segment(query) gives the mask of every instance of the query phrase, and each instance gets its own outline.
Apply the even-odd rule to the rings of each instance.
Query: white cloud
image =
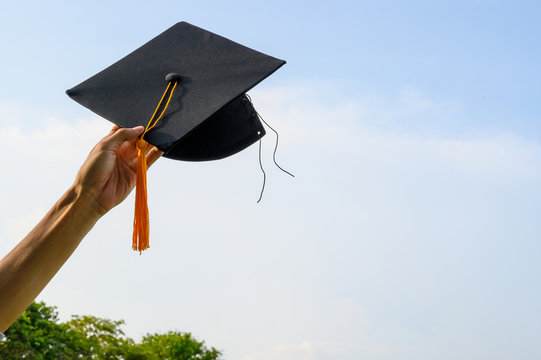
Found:
[[[269,360],[273,359],[294,360],[318,360],[317,352],[313,345],[308,341],[301,342],[303,343],[292,345],[281,345],[271,349],[268,353],[264,354],[253,354],[243,357],[243,360]]]
[[[357,158],[359,164],[369,158],[393,166],[414,163],[418,166],[428,166],[467,176],[496,176],[517,178],[539,176],[537,162],[541,154],[541,145],[515,134],[492,130],[473,131],[469,128],[462,129],[459,125],[450,132],[441,133],[439,125],[450,119],[460,116],[460,106],[451,102],[435,102],[410,89],[399,92],[396,97],[380,98],[373,96],[358,96],[356,100],[350,98],[332,105],[326,103],[316,89],[293,88],[287,89],[268,89],[256,91],[253,97],[256,106],[264,117],[282,133],[281,140],[283,152],[290,156],[300,150],[309,149],[317,155],[325,152],[340,156],[347,161]],[[268,132],[266,141],[268,149],[273,143],[275,134]],[[295,150],[289,150],[289,146],[294,146]]]
[[[0,129],[0,142],[2,150],[17,149],[16,161],[20,163],[27,159],[30,163],[39,164],[45,162],[53,170],[70,165],[76,161],[80,161],[82,154],[87,155],[95,141],[103,136],[107,130],[107,123],[99,119],[83,120],[74,123],[59,119],[49,118],[43,120],[43,125],[33,130],[22,130],[20,124],[14,123],[5,126]]]
[[[19,107],[3,103],[0,107],[0,117],[3,121],[0,125],[0,152],[3,156],[3,169],[0,184],[3,190],[3,205],[0,209],[0,230],[4,240],[0,245],[1,254],[5,254],[32,229],[46,212],[73,181],[76,172],[97,140],[107,132],[107,124],[95,118],[73,122],[52,118],[43,119],[42,124],[34,127],[25,125],[30,122],[29,114]]]
[[[0,254],[5,254],[11,250],[21,239],[25,237],[32,228],[39,222],[46,212],[43,208],[36,208],[19,216],[9,216],[3,219],[0,223],[2,226],[2,232],[4,241],[0,244]]]
[[[270,131],[265,139],[264,159],[269,175],[263,204],[255,205],[260,183],[256,147],[223,161],[201,164],[160,160],[149,174],[152,229],[151,250],[139,257],[129,249],[132,197],[101,220],[41,297],[64,311],[125,319],[129,335],[172,329],[189,331],[225,352],[227,357],[249,360],[284,359],[428,359],[447,346],[466,343],[473,354],[486,350],[487,339],[478,335],[489,331],[489,323],[472,322],[471,314],[482,312],[486,303],[494,302],[498,309],[515,309],[509,296],[493,296],[500,285],[504,290],[513,286],[516,295],[526,290],[511,277],[527,280],[540,269],[526,259],[539,248],[527,238],[539,235],[535,222],[541,152],[539,145],[510,133],[455,131],[443,134],[433,127],[433,117],[453,118],[462,112],[455,103],[432,101],[410,89],[393,97],[360,96],[337,103],[326,102],[317,86],[311,88],[265,89],[254,91],[254,105],[282,137],[277,159],[298,176],[292,180],[271,168],[273,136]],[[7,207],[0,209],[2,232],[11,238],[20,237],[43,211],[66,189],[92,146],[109,130],[109,124],[99,118],[73,122],[48,118],[42,127],[29,130],[12,121],[0,125],[0,152],[8,155],[1,182]],[[518,308],[496,316],[529,341],[535,325]],[[510,253],[521,259],[513,268],[502,267]],[[495,355],[504,339],[497,333],[491,339]],[[450,349],[446,359],[458,354],[466,360],[465,349]],[[533,307],[540,294],[534,293],[527,304]],[[468,303],[469,290],[475,287],[477,295]],[[502,280],[497,283],[486,280],[489,273]]]

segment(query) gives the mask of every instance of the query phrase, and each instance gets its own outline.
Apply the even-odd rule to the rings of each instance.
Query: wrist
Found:
[[[96,197],[87,191],[85,191],[80,187],[73,185],[66,192],[59,202],[60,206],[66,205],[70,205],[74,209],[80,212],[90,220],[98,221],[107,211],[99,201],[97,201]]]

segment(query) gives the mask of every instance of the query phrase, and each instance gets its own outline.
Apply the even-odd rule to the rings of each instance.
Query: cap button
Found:
[[[170,73],[165,76],[165,81],[169,83],[170,82],[175,81],[180,82],[181,80],[181,75],[177,73]]]

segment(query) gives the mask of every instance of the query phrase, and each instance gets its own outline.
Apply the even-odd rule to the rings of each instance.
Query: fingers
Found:
[[[144,132],[144,127],[140,126],[132,128],[121,128],[115,124],[111,130],[108,135],[104,138],[102,142],[107,147],[112,150],[118,150],[122,146],[134,146],[139,136]],[[150,167],[159,157],[163,155],[163,152],[156,147],[151,145],[147,147],[145,151],[147,159],[147,165]]]
[[[111,130],[108,135],[111,135],[115,133],[120,127],[118,125],[114,125],[112,129]]]
[[[118,125],[114,125],[107,135],[105,135],[102,139],[102,141],[104,141],[114,134],[120,127]]]
[[[116,149],[125,141],[135,140],[138,136],[142,134],[144,130],[144,126],[139,126],[132,128],[120,128],[115,125],[111,131],[109,136],[103,141],[108,145],[109,145]]]
[[[162,156],[164,152],[153,146],[149,152],[147,154],[147,166],[150,167],[156,160]]]

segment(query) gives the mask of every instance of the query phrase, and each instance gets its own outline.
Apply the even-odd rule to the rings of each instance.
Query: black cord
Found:
[[[261,136],[259,139],[259,163],[261,170],[263,174],[263,184],[261,189],[260,196],[257,202],[258,203],[261,201],[265,187],[266,179],[266,174],[262,164],[262,160],[261,156],[262,150],[262,145]]]
[[[276,154],[278,146],[279,139],[279,135],[277,131],[267,123],[257,111],[256,110],[256,114],[261,121],[276,134],[276,141],[274,150],[273,155],[273,160],[276,166],[281,170],[289,175],[293,177],[295,177],[295,175],[284,169],[277,163],[276,158]],[[245,95],[252,104],[252,102],[251,97],[247,94],[245,94]],[[261,143],[260,144],[260,149],[261,147]],[[260,151],[261,153],[261,148]],[[261,141],[261,137],[260,140]]]
[[[281,170],[289,175],[293,177],[295,177],[295,175],[284,169],[277,163],[276,158],[276,154],[278,146],[279,139],[279,135],[277,131],[273,128],[256,112],[256,113],[260,120],[276,134],[276,141],[274,150],[273,155],[273,160],[276,166]]]
[[[276,138],[275,147],[273,153],[273,160],[276,166],[285,173],[292,177],[296,176],[284,169],[277,163],[276,158],[276,154],[278,146],[279,140],[279,136],[278,132],[265,121],[258,112],[254,108],[255,113],[260,120],[269,128],[276,134]],[[266,181],[266,173],[263,167],[262,162],[262,141],[260,136],[259,138],[259,162],[260,168],[263,174],[263,183],[258,201],[256,202],[258,203],[261,201],[265,187]],[[244,94],[247,99],[252,103],[251,97],[247,94]],[[259,131],[257,135],[260,135]]]

